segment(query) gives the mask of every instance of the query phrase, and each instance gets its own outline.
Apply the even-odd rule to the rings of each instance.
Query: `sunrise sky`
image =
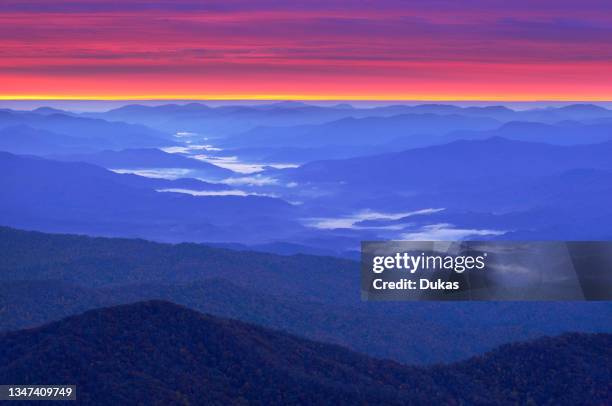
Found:
[[[109,99],[243,99],[400,100],[612,100],[612,0],[554,1],[528,0],[430,0],[420,1],[374,0],[279,1],[267,0],[125,0],[121,1],[23,0],[0,1],[0,99],[45,99],[78,98]]]

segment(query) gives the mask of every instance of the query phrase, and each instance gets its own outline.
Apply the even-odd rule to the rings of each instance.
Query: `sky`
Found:
[[[299,2],[270,0],[124,0],[120,1],[24,0],[1,0],[0,5],[0,99],[222,99],[377,100],[612,100],[612,0],[512,0],[403,0],[304,0]]]

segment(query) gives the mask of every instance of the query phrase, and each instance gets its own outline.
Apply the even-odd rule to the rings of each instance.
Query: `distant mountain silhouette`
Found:
[[[305,102],[293,101],[280,101],[282,102],[278,102],[267,104],[256,105],[255,107],[259,109],[274,109],[295,108],[301,108],[308,107],[308,104],[304,103]]]
[[[129,105],[102,113],[89,113],[87,116],[142,124],[172,132],[193,132],[198,134],[200,138],[217,138],[246,131],[254,127],[264,125],[286,125],[312,123],[320,123],[346,117],[346,110],[307,105],[300,105],[292,102],[288,105],[278,104],[258,106],[245,106],[233,105],[214,107],[210,107],[200,103],[190,103],[182,105],[172,104],[157,106]]]
[[[454,131],[446,136],[438,140],[441,143],[448,142],[459,139],[484,139],[492,137],[502,137],[507,139],[531,142],[540,142],[558,145],[566,145],[589,144],[600,143],[608,141],[612,141],[612,123],[586,124],[574,121],[562,121],[554,124],[550,124],[535,122],[512,121],[505,124],[499,128],[494,130],[480,131]]]
[[[573,105],[543,109],[539,108],[520,111],[515,111],[503,106],[474,106],[462,107],[454,105],[434,104],[410,105],[394,105],[371,107],[356,107],[348,108],[344,104],[329,106],[318,106],[289,101],[264,105],[232,105],[212,107],[199,103],[190,103],[182,105],[172,104],[158,106],[128,105],[102,113],[89,113],[85,116],[143,124],[171,132],[187,131],[198,133],[200,137],[220,138],[230,135],[235,135],[262,126],[290,126],[295,128],[286,128],[286,132],[293,132],[302,125],[313,124],[321,124],[345,118],[387,117],[397,115],[419,115],[424,114],[449,115],[496,120],[500,122],[517,121],[534,121],[553,123],[564,120],[588,120],[612,117],[612,111],[595,105]]]
[[[459,129],[483,130],[496,128],[501,124],[497,121],[486,117],[469,117],[458,115],[443,115],[428,113],[424,114],[406,114],[387,117],[347,118],[318,125],[310,125],[287,127],[259,127],[242,134],[224,140],[221,145],[232,147],[261,147],[266,146],[283,147],[308,147],[341,146],[378,145],[386,143],[400,137],[413,136],[430,137],[440,135]]]
[[[87,146],[94,147],[99,150],[106,149],[114,149],[152,147],[175,145],[174,141],[167,133],[149,128],[142,125],[129,124],[121,122],[112,122],[101,119],[95,119],[69,114],[45,111],[41,114],[34,112],[22,112],[6,110],[0,112],[0,129],[24,125],[37,129],[83,140]]]
[[[567,119],[575,119],[580,120],[592,118],[611,117],[612,115],[612,111],[603,107],[587,103],[580,103],[578,104],[573,104],[559,107],[555,109],[536,110],[533,112],[539,113],[553,110],[554,113],[564,116]]]
[[[34,110],[33,108],[32,113],[48,115],[53,114],[55,114],[74,115],[75,114],[65,110],[49,107],[40,107],[35,109]]]
[[[612,336],[574,334],[504,347],[485,356],[458,364],[428,368],[417,368],[370,358],[339,347],[302,339],[283,333],[236,321],[212,317],[166,302],[153,301],[91,311],[38,328],[0,335],[0,382],[18,384],[68,383],[77,385],[77,397],[82,404],[153,403],[186,403],[226,404],[237,403],[278,404],[439,404],[458,403],[483,404],[513,402],[519,403],[596,404],[605,402],[609,395]]]
[[[281,127],[261,126],[220,141],[221,145],[238,153],[261,161],[296,162],[300,163],[324,159],[339,159],[444,144],[458,140],[479,140],[495,137],[531,142],[541,142],[559,145],[594,144],[612,140],[612,124],[605,121],[593,122],[590,117],[612,117],[612,111],[597,106],[577,105],[543,111],[538,110],[517,112],[501,107],[480,107],[460,108],[456,106],[434,105],[421,105],[412,107],[402,106],[388,106],[379,108],[398,114],[360,118],[356,115],[325,123]],[[553,115],[547,119],[541,115]]]
[[[612,169],[612,162],[607,158],[612,151],[612,142],[591,145],[561,146],[508,140],[500,137],[488,138],[490,139],[458,141],[443,145],[408,150],[401,152],[339,160],[312,162],[295,169],[288,169],[284,171],[292,179],[299,181],[345,182],[362,185],[369,184],[381,188],[403,185],[408,188],[425,185],[436,186],[454,183],[462,180],[469,181],[477,178],[503,181],[505,177],[534,177],[555,174],[574,168]]]

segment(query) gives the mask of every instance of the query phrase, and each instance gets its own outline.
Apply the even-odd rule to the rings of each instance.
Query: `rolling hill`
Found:
[[[466,140],[481,140],[494,137],[501,137],[511,140],[546,143],[556,145],[567,145],[594,144],[612,141],[612,125],[608,123],[587,124],[575,121],[564,120],[553,124],[549,123],[516,121],[508,122],[496,129],[481,131],[464,131],[460,130],[454,131],[446,135],[439,140],[440,143],[447,143],[452,141],[461,139]]]
[[[276,228],[279,234],[290,232],[300,225],[293,224],[289,214],[294,207],[280,199],[264,196],[193,196],[182,193],[161,193],[152,188],[165,182],[138,177],[118,174],[94,165],[78,162],[62,162],[33,157],[0,153],[0,188],[11,198],[0,200],[0,221],[4,224],[27,228],[105,235],[139,236],[170,241],[240,241],[245,243],[266,242],[273,238],[272,231]],[[199,181],[174,181],[174,185],[199,184]],[[261,223],[268,224],[266,231],[261,228]],[[201,183],[202,189],[207,190],[206,183]]]
[[[370,358],[339,347],[302,339],[283,333],[236,321],[209,316],[166,302],[152,301],[91,311],[37,328],[0,335],[0,382],[13,384],[68,383],[77,385],[77,397],[82,404],[151,403],[193,403],[221,404],[236,403],[277,404],[419,404],[444,403],[468,404],[513,403],[596,404],[605,402],[609,395],[612,336],[572,334],[503,347],[484,356],[456,364],[426,368],[418,368]]]
[[[465,129],[478,130],[493,129],[501,125],[498,121],[484,117],[466,117],[459,115],[442,115],[427,113],[429,114],[406,114],[387,117],[344,118],[339,120],[317,125],[310,125],[287,127],[258,127],[244,133],[228,138],[221,143],[224,147],[238,148],[271,146],[278,147],[293,147],[310,148],[332,146],[353,146],[376,145],[388,143],[397,138],[412,136],[424,139],[442,135],[454,130]]]
[[[319,161],[306,164],[298,168],[285,170],[291,179],[300,182],[310,181],[343,182],[362,185],[369,184],[385,187],[397,186],[403,184],[408,188],[429,184],[438,186],[476,177],[504,180],[501,177],[534,177],[555,174],[574,168],[612,169],[612,164],[607,157],[612,151],[612,142],[588,145],[560,146],[511,140],[499,137],[482,140],[469,140],[457,141],[443,145],[412,149],[400,152],[341,160]]]
[[[34,112],[26,112],[7,110],[1,110],[0,115],[0,129],[24,125],[35,129],[79,139],[89,147],[94,147],[98,150],[108,149],[143,148],[160,147],[174,145],[174,141],[168,133],[152,129],[142,125],[77,116],[63,113],[41,114]]]
[[[437,303],[381,303],[361,302],[359,291],[359,266],[357,262],[328,257],[297,255],[285,256],[245,251],[236,251],[195,244],[168,245],[139,240],[97,238],[69,235],[56,235],[0,228],[0,331],[31,327],[94,308],[154,299],[168,300],[196,310],[255,323],[312,339],[342,345],[373,356],[418,364],[454,361],[482,353],[504,343],[571,331],[596,332],[612,332],[612,304],[592,302],[545,303],[487,302]]]

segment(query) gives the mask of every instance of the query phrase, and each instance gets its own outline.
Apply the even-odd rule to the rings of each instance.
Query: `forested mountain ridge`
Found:
[[[339,347],[302,339],[283,333],[236,321],[208,316],[168,302],[152,301],[91,311],[34,329],[0,334],[0,383],[31,384],[53,382],[77,385],[77,397],[82,404],[155,403],[194,403],[221,404],[249,402],[255,404],[441,404],[602,404],[609,398],[610,366],[612,359],[612,335],[573,334],[503,347],[484,356],[461,363],[427,368],[418,368],[366,357]]]

